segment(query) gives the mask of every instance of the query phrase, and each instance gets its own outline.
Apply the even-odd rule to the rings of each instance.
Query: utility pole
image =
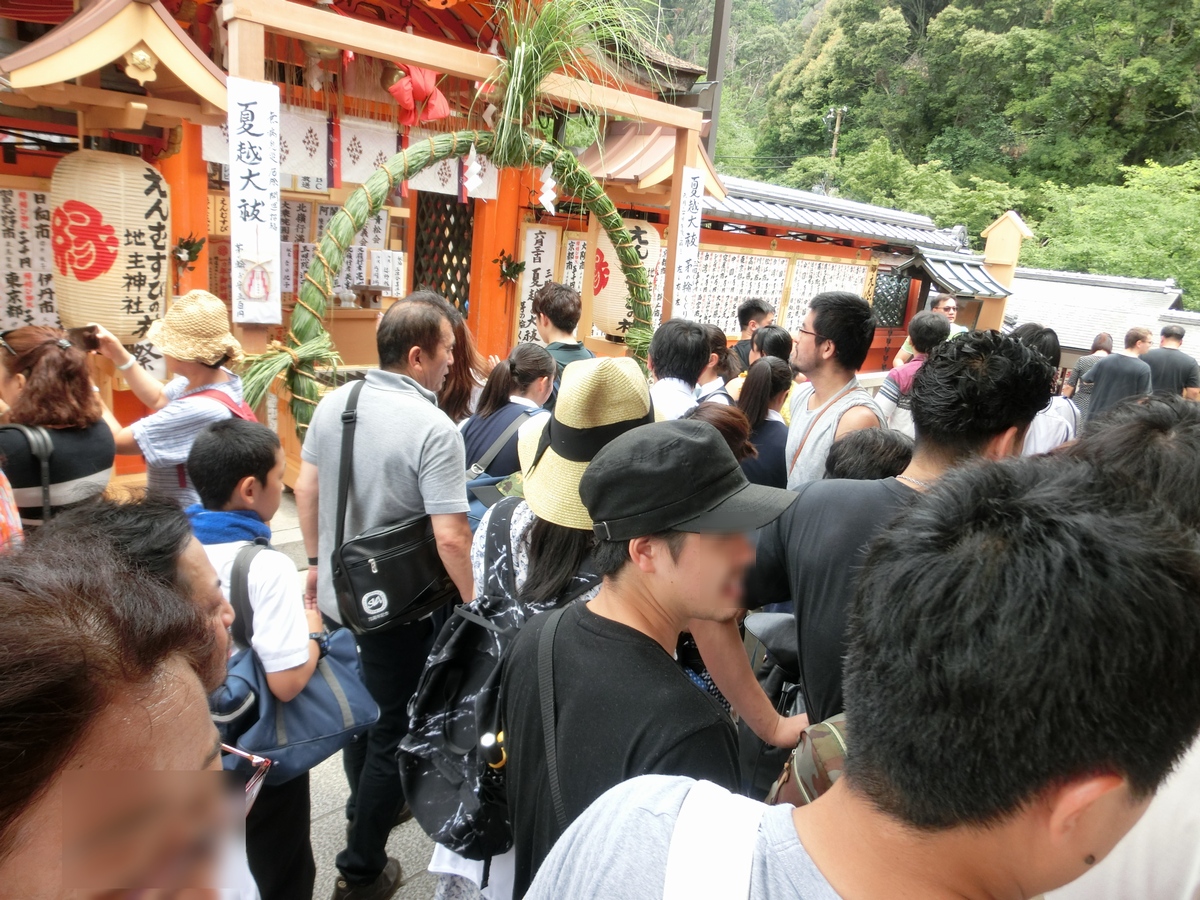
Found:
[[[843,114],[847,111],[847,106],[841,106],[835,110],[831,108],[830,113],[825,117],[827,124],[831,115],[834,116],[833,134],[830,158],[836,160],[838,141],[843,118]]]
[[[716,0],[714,14],[713,26],[707,65],[706,79],[714,84],[711,90],[712,103],[709,134],[704,138],[705,148],[710,158],[715,156],[721,95],[728,41],[732,0]]]

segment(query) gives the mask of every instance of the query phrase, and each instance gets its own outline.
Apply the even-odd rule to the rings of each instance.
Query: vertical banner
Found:
[[[517,325],[517,342],[538,342],[538,336],[532,310],[532,297],[546,283],[553,280],[562,230],[560,226],[550,226],[531,223],[523,226],[524,268],[518,282],[519,319]]]
[[[680,209],[672,218],[671,227],[674,249],[673,314],[682,317],[694,317],[693,304],[699,281],[699,251],[704,185],[702,172],[699,168],[683,167],[681,174],[683,188]]]
[[[229,142],[233,320],[240,323],[277,324],[282,322],[280,287],[281,278],[280,189],[280,126],[279,89],[276,85],[232,77],[227,80]]]
[[[562,282],[582,295],[586,250],[586,234],[570,233],[567,237]]]

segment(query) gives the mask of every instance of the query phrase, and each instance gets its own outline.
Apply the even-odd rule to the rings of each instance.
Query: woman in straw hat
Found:
[[[185,469],[193,440],[207,425],[230,417],[255,418],[244,402],[240,378],[225,366],[242,358],[242,348],[230,332],[229,317],[224,302],[207,291],[194,290],[175,300],[164,318],[150,325],[147,337],[166,357],[168,372],[175,377],[165,386],[145,371],[113,335],[97,325],[99,352],[113,362],[136,396],[152,413],[127,427],[121,426],[107,409],[106,418],[114,433],[117,454],[143,454],[148,468],[148,493],[173,500],[184,508],[200,501]]]

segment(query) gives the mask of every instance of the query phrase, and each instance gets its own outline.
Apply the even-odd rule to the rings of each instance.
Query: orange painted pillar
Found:
[[[500,284],[499,267],[494,261],[502,251],[516,256],[518,250],[519,226],[524,199],[529,195],[523,170],[501,169],[498,173],[498,195],[495,201],[476,201],[471,264],[472,273],[468,324],[475,336],[480,350],[485,355],[507,356],[512,345],[516,314],[515,285]]]
[[[183,136],[179,152],[162,160],[159,167],[170,188],[172,213],[170,244],[172,252],[180,237],[207,238],[209,229],[207,167],[202,157],[201,126],[183,122]],[[207,241],[191,272],[183,272],[179,278],[178,291],[174,291],[176,267],[172,259],[171,278],[174,297],[193,289],[208,289],[208,249]]]

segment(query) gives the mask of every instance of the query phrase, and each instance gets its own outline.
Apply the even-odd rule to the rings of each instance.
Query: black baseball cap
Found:
[[[790,491],[750,484],[725,440],[711,424],[693,420],[674,420],[639,426],[614,439],[596,455],[581,478],[580,495],[593,522],[594,533],[601,539],[619,541],[669,530],[696,533],[730,534],[755,530],[777,519],[798,496]]]

